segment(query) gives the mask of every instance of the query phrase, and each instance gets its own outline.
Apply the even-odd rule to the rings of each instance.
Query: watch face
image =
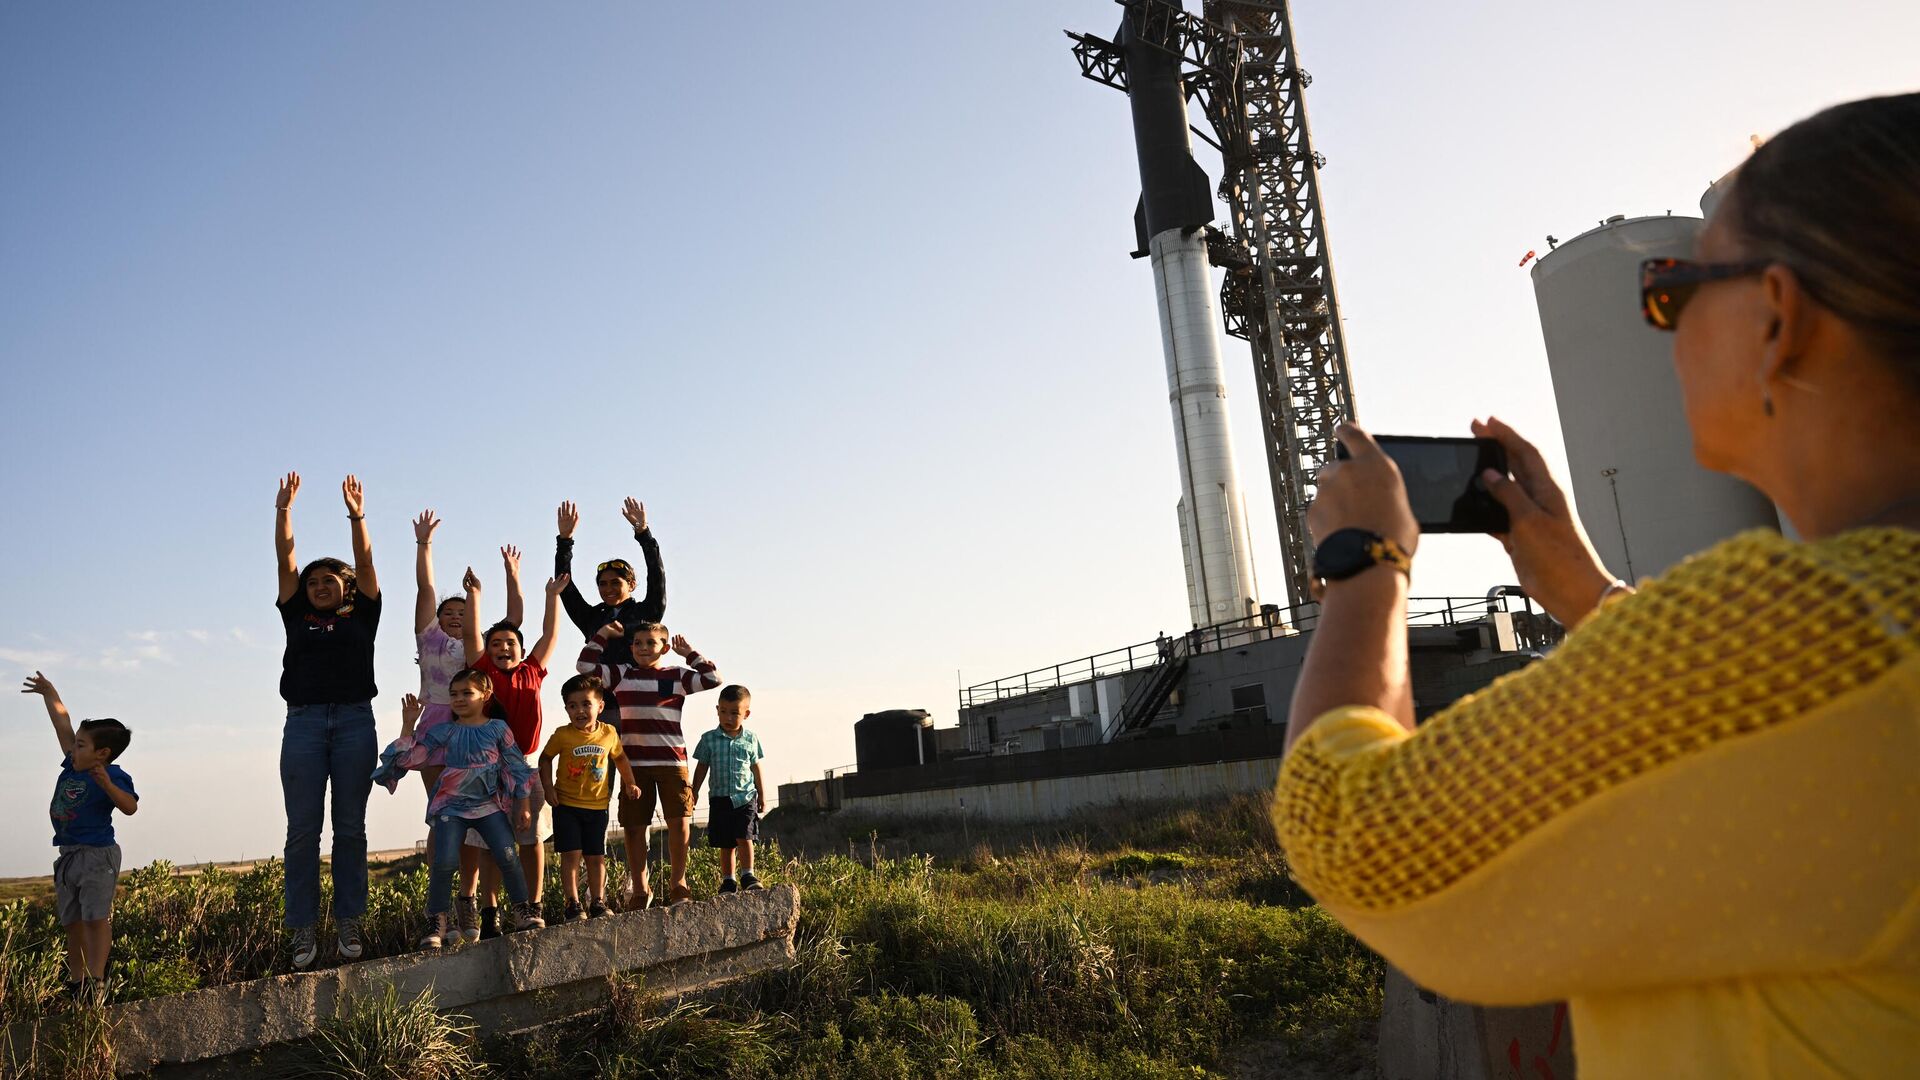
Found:
[[[1331,535],[1315,550],[1314,567],[1316,574],[1328,580],[1341,580],[1373,565],[1377,561],[1368,549],[1377,538],[1362,529],[1343,529]]]

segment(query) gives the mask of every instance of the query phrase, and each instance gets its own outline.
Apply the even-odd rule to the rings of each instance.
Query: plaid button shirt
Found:
[[[710,767],[709,794],[711,798],[728,798],[736,805],[751,802],[759,794],[753,776],[753,765],[765,756],[758,736],[743,727],[738,738],[731,738],[718,727],[706,732],[700,737],[692,756]]]

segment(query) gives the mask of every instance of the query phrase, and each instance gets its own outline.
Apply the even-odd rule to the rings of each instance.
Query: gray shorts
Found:
[[[541,838],[551,832],[551,810],[546,803],[540,777],[536,767],[532,775],[529,799],[532,820],[529,830],[515,830],[516,843],[521,846],[533,846],[541,843]],[[478,830],[468,829],[463,842],[464,846],[485,850],[487,846]],[[510,825],[513,821],[514,811],[510,808],[507,812]]]
[[[69,845],[61,847],[54,868],[56,913],[62,926],[80,922],[105,920],[110,917],[121,864],[121,848],[116,844],[104,846]]]

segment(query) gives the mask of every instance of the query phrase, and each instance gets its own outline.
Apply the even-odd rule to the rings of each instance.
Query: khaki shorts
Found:
[[[82,922],[110,919],[121,862],[121,848],[116,844],[102,846],[69,845],[61,847],[54,869],[56,911],[61,925],[68,926]]]
[[[687,771],[684,767],[663,765],[633,765],[632,770],[641,794],[638,800],[629,799],[623,791],[619,797],[617,817],[622,830],[642,833],[650,825],[657,803],[663,817],[669,820],[685,820],[692,816],[694,798]]]
[[[524,847],[538,845],[542,837],[551,832],[551,810],[546,803],[540,776],[536,767],[530,781],[529,807],[532,812],[532,823],[528,830],[515,830],[515,842]],[[468,829],[463,842],[464,846],[486,850],[487,846],[478,829]],[[513,824],[516,813],[510,801],[510,807],[507,812],[509,824]]]

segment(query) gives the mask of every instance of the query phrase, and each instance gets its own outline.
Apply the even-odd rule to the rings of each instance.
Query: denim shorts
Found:
[[[714,848],[732,848],[740,842],[757,839],[759,818],[756,801],[750,798],[735,801],[725,797],[715,797],[710,800],[708,826],[708,844]]]
[[[557,852],[581,852],[584,856],[597,857],[604,856],[609,817],[608,809],[591,810],[562,804],[552,808],[554,846]]]
[[[111,916],[122,854],[118,844],[101,846],[77,845],[61,846],[54,868],[56,913],[63,927],[85,921],[105,920]]]

